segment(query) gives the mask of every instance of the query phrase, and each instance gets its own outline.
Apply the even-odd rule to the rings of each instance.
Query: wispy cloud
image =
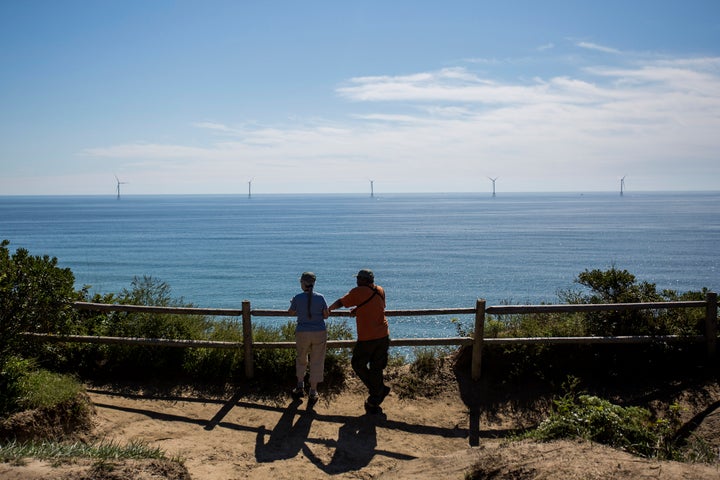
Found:
[[[508,188],[528,189],[553,171],[553,189],[602,189],[620,173],[634,175],[634,168],[656,176],[662,170],[669,178],[694,172],[694,179],[720,178],[716,155],[720,148],[720,115],[720,58],[633,58],[631,64],[597,65],[547,78],[509,81],[465,68],[450,68],[397,76],[371,76],[350,78],[335,92],[350,103],[345,118],[299,121],[292,124],[231,126],[213,122],[197,122],[195,127],[210,134],[203,147],[141,143],[86,149],[85,155],[135,161],[177,161],[176,174],[220,183],[233,176],[249,175],[273,180],[279,190],[304,185],[312,191],[322,191],[327,181],[338,182],[366,178],[372,165],[381,164],[380,174],[395,189],[428,190],[428,185],[465,190],[473,189],[474,179],[502,175]],[[363,113],[352,111],[356,104],[363,104]]]
[[[619,54],[623,52],[614,48],[609,47],[590,42],[586,42],[577,42],[577,46],[581,48],[598,51],[608,53]]]
[[[205,148],[191,147],[180,145],[169,145],[145,143],[134,143],[104,147],[88,148],[82,151],[82,154],[90,156],[116,158],[133,158],[137,157],[152,158],[194,158],[207,152]]]

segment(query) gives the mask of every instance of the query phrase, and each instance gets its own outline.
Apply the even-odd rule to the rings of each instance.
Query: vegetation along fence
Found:
[[[474,315],[474,332],[472,337],[428,338],[403,338],[391,340],[391,346],[423,346],[472,345],[472,378],[477,381],[480,377],[483,344],[619,344],[661,342],[677,342],[704,343],[708,358],[715,359],[717,338],[717,294],[709,292],[704,301],[687,301],[640,303],[535,305],[520,305],[486,306],[485,300],[477,300],[475,308],[452,308],[413,310],[386,310],[387,317],[406,317],[436,315]],[[692,336],[678,335],[649,336],[493,338],[484,338],[485,315],[554,313],[678,309],[684,308],[705,308],[704,334]],[[239,342],[87,336],[62,336],[34,333],[26,334],[42,341],[136,345],[194,348],[244,349],[245,374],[249,379],[254,376],[253,353],[254,349],[284,349],[295,348],[295,342],[254,342],[252,334],[252,317],[289,317],[288,311],[252,309],[249,301],[244,300],[241,309],[222,309],[105,304],[82,302],[75,302],[74,307],[80,310],[132,312],[240,317],[242,321],[243,341]],[[355,340],[328,340],[328,348],[353,348]],[[335,311],[331,316],[346,317],[352,316],[349,311]]]

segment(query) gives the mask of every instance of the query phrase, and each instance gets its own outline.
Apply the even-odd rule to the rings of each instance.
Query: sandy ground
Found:
[[[89,393],[98,410],[98,435],[107,438],[127,440],[138,437],[160,447],[170,455],[182,457],[192,477],[198,479],[250,479],[343,478],[373,478],[401,462],[420,457],[430,452],[445,453],[466,448],[468,444],[465,408],[458,398],[447,397],[442,400],[400,401],[392,396],[386,400],[383,415],[366,415],[363,406],[364,397],[357,393],[348,393],[328,401],[321,400],[310,409],[306,401],[293,401],[288,397],[285,402],[269,403],[244,399],[241,392],[226,400],[201,398],[170,398],[163,400],[130,399],[95,390]]]
[[[566,441],[539,444],[534,442],[506,442],[498,438],[519,426],[508,421],[480,425],[478,447],[469,447],[470,430],[467,409],[456,392],[450,391],[434,399],[401,400],[392,394],[385,400],[383,415],[366,415],[363,408],[364,397],[359,389],[350,388],[334,398],[325,398],[309,409],[306,399],[295,401],[288,397],[275,401],[249,399],[240,391],[223,398],[195,394],[160,397],[126,393],[95,387],[88,392],[97,410],[94,437],[123,443],[140,440],[161,448],[169,455],[183,459],[184,469],[174,470],[166,464],[155,462],[125,462],[98,467],[90,462],[56,465],[34,460],[23,465],[0,464],[0,477],[4,480],[73,479],[154,479],[183,478],[219,480],[246,479],[294,479],[303,478],[368,479],[463,478],[473,465],[480,465],[481,478],[540,479],[720,479],[720,465],[694,465],[646,460],[590,442]],[[706,430],[720,431],[719,399],[708,399],[712,408],[701,409]]]

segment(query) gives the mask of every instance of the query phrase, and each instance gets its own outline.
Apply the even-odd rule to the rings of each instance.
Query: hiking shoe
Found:
[[[308,397],[309,401],[314,402],[315,402],[319,399],[319,395],[317,391],[311,390],[308,395]]]
[[[304,389],[298,386],[292,390],[291,395],[293,399],[298,399],[303,397],[304,395]]]

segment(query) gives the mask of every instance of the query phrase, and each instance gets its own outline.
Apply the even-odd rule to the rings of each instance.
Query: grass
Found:
[[[414,350],[414,359],[406,372],[398,377],[395,382],[394,389],[400,398],[432,397],[440,393],[447,388],[447,382],[443,375],[444,368],[447,361],[447,350],[442,348],[432,347],[434,348],[418,348]]]
[[[18,399],[18,404],[24,409],[48,408],[71,400],[84,391],[82,385],[71,376],[53,373],[46,370],[39,370],[26,373],[20,378],[19,384],[20,395]]]
[[[0,445],[0,462],[17,462],[25,458],[34,458],[44,460],[61,460],[75,458],[87,458],[99,460],[144,459],[165,459],[166,455],[161,449],[148,446],[145,442],[133,441],[124,446],[111,441],[105,441],[89,444],[81,442],[67,443],[47,441],[37,442],[20,442],[12,441]]]

